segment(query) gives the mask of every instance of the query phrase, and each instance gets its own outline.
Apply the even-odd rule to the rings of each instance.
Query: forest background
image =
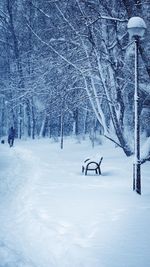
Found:
[[[105,136],[114,141],[117,145],[121,146],[127,156],[131,155],[133,151],[134,127],[134,44],[127,32],[127,23],[129,18],[133,16],[139,16],[144,19],[147,26],[145,38],[140,41],[139,54],[139,78],[140,100],[141,132],[144,142],[148,139],[150,135],[150,40],[150,0],[48,0],[3,0],[0,4],[0,138],[7,135],[8,127],[15,126],[17,138],[32,137],[48,137],[56,140],[60,137],[62,149],[63,147],[63,135],[74,135],[80,138],[88,134],[93,144],[100,134]]]

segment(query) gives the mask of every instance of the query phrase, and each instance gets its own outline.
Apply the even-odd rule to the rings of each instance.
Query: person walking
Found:
[[[12,147],[14,143],[15,134],[15,130],[12,126],[9,130],[8,135],[8,143],[10,147]]]

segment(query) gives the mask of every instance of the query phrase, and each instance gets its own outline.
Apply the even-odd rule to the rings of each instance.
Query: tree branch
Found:
[[[118,146],[122,148],[123,148],[120,144],[113,139],[105,135],[103,135],[103,136],[113,142]]]
[[[34,31],[28,23],[27,22],[27,26],[37,38],[37,39],[45,45],[47,46],[56,54],[64,61],[69,65],[70,65],[74,68],[83,76],[83,73],[77,66],[67,59],[54,48],[53,46],[46,42],[42,40],[40,36]]]

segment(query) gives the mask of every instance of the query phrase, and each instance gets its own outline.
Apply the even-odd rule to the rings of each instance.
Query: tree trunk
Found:
[[[33,99],[31,99],[31,135],[32,139],[35,139],[35,124],[36,126],[35,119],[34,108],[33,103]]]
[[[22,135],[22,109],[21,105],[19,105],[19,109],[17,119],[18,117],[18,138],[21,139]]]
[[[46,113],[42,122],[41,129],[40,130],[39,137],[44,137],[45,135],[47,123],[47,115]]]
[[[60,146],[62,150],[63,148],[63,144],[64,138],[63,133],[64,135],[64,115],[62,110],[61,114],[60,123]]]

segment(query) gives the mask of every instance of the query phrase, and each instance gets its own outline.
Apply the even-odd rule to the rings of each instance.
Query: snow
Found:
[[[146,25],[144,21],[141,17],[131,17],[128,22],[128,28],[134,28],[139,27],[137,28],[142,28],[146,29]]]
[[[132,191],[132,158],[127,158],[120,149],[114,146],[114,144],[108,141],[93,148],[89,142],[85,140],[80,143],[72,139],[66,139],[64,143],[64,149],[60,150],[59,143],[55,143],[47,139],[41,140],[15,141],[15,145],[12,149],[5,144],[0,146],[0,260],[0,267],[121,267],[149,267],[150,261],[149,249],[150,245],[150,195],[149,162],[142,165],[142,194],[141,196]],[[91,173],[85,177],[81,172],[81,167],[84,160],[89,156],[97,158],[100,153],[104,158],[101,166],[102,170],[102,176]]]
[[[130,37],[136,37],[138,36],[142,38],[145,32],[146,28],[147,28],[145,23],[143,19],[139,17],[133,17],[129,19],[128,24],[127,26]]]
[[[149,154],[150,150],[150,137],[147,138],[147,139],[143,144],[141,148],[141,159],[142,159],[146,158]]]

